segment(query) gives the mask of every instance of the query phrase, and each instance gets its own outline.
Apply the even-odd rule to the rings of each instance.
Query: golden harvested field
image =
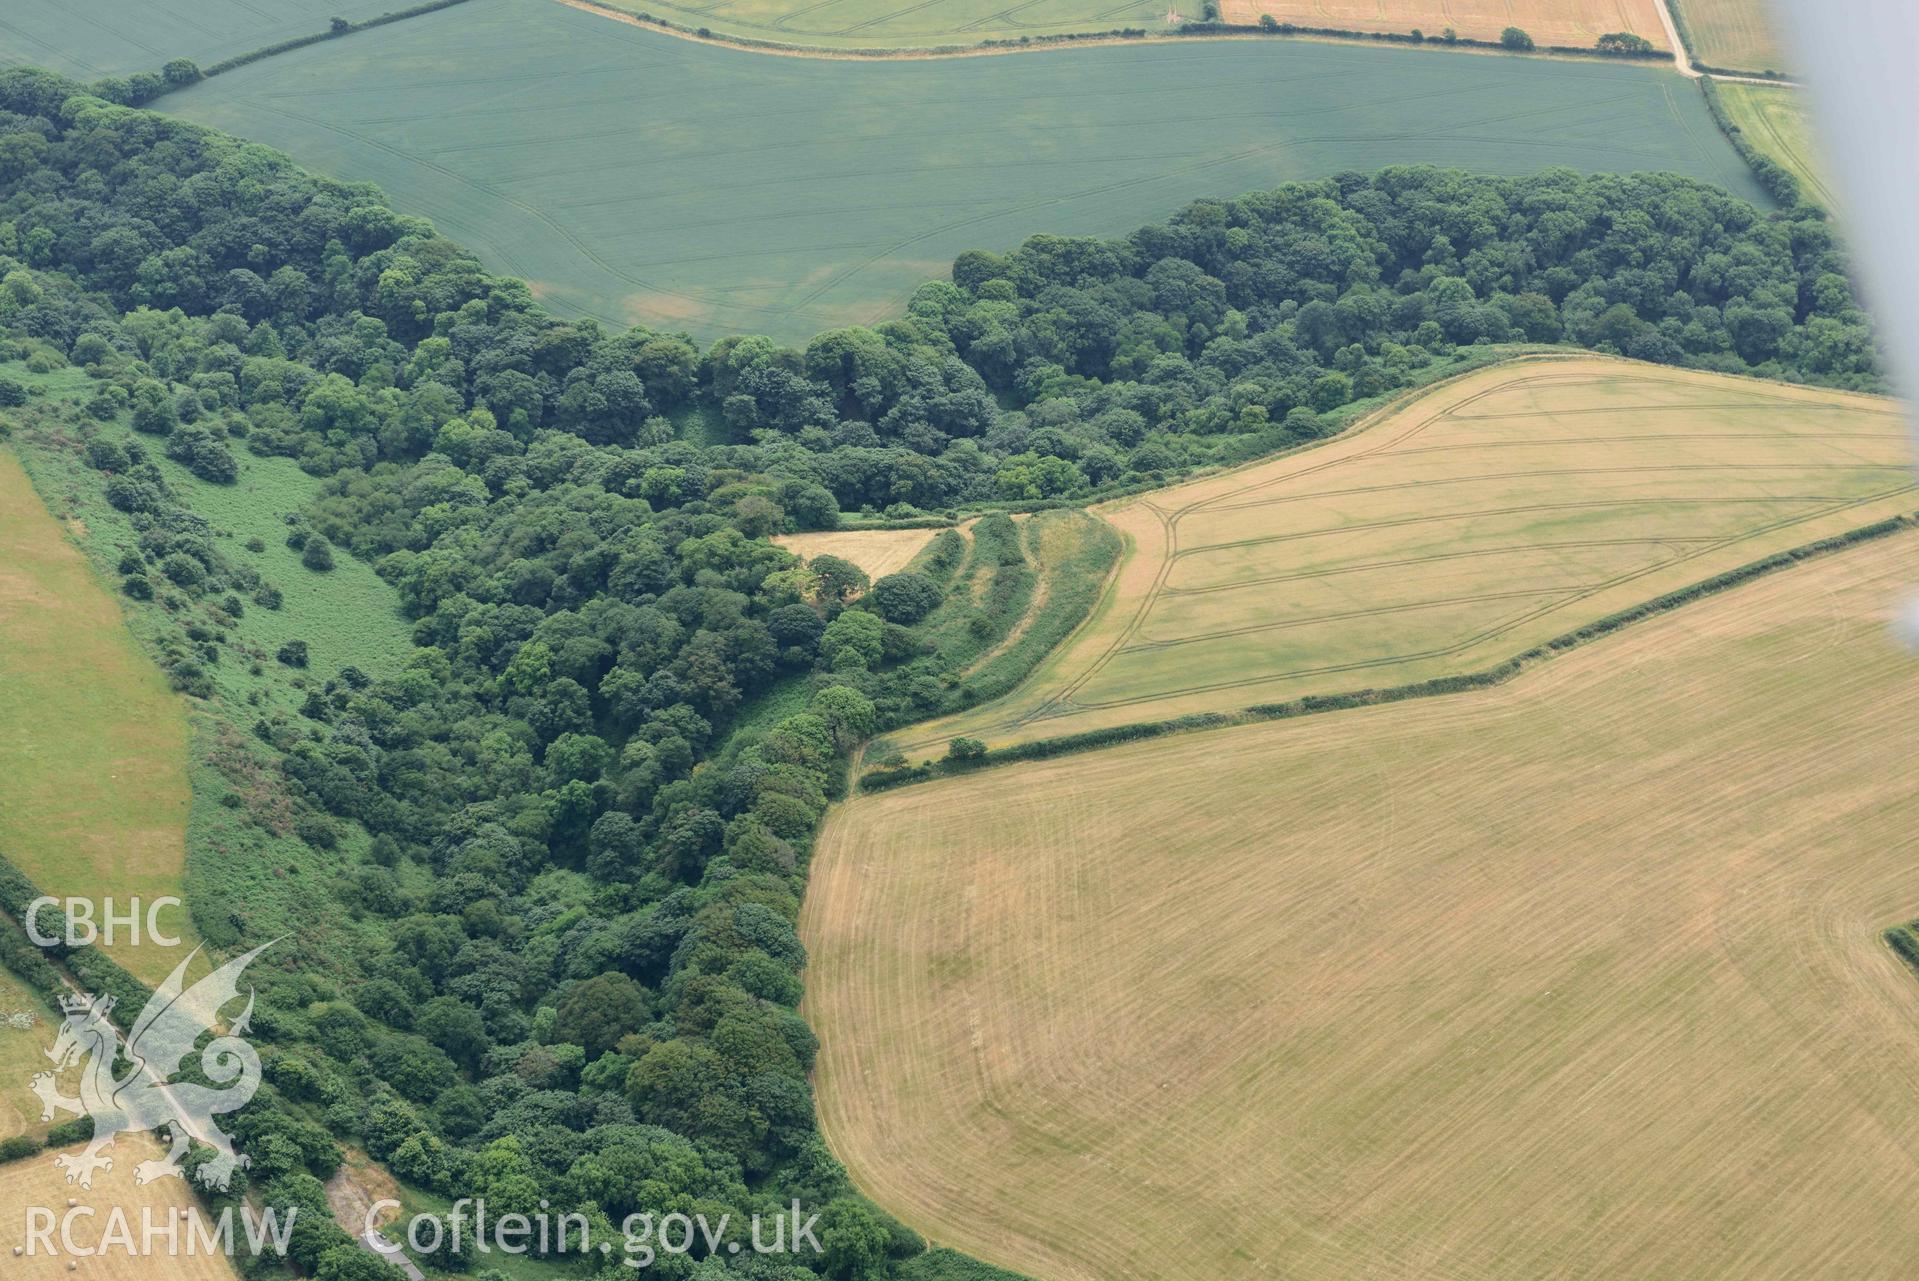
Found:
[[[855,564],[873,580],[902,570],[941,531],[929,528],[918,529],[855,531],[824,531],[774,536],[772,541],[789,552],[809,560],[820,555],[832,555]]]
[[[113,895],[124,913],[129,899],[181,894],[189,800],[185,708],[127,629],[117,602],[47,511],[11,451],[0,450],[0,853],[49,894],[94,898]],[[179,960],[171,948],[127,947],[124,941],[108,953],[147,982],[159,982]],[[189,939],[191,931],[184,908],[161,913],[162,927]]]
[[[1792,63],[1777,35],[1781,27],[1770,0],[1669,0],[1684,23],[1695,61],[1705,65],[1733,70],[1791,72]]]
[[[1101,511],[1130,540],[1129,554],[1091,621],[1011,696],[898,736],[908,758],[937,755],[955,734],[1001,745],[1101,728],[1409,683],[1484,669],[1587,623],[1779,551],[1915,510],[1910,443],[1896,404],[1886,400],[1584,356],[1513,362],[1459,377],[1321,446],[1119,503]]]
[[[0,1139],[23,1134],[43,1137],[50,1125],[40,1121],[41,1103],[28,1087],[35,1073],[52,1068],[43,1052],[53,1043],[54,1031],[51,1012],[12,972],[0,967]]]
[[[133,1173],[138,1162],[159,1157],[163,1148],[146,1135],[120,1137],[112,1151],[113,1168],[95,1175],[91,1189],[84,1190],[68,1185],[51,1152],[0,1166],[0,1256],[7,1281],[70,1281],[75,1277],[104,1281],[237,1281],[238,1273],[225,1255],[186,1254],[187,1228],[182,1222],[179,1255],[168,1254],[164,1234],[169,1212],[199,1205],[183,1178],[161,1178],[139,1187]],[[85,1250],[104,1244],[107,1250],[97,1257],[70,1260],[64,1251],[52,1256],[38,1249],[34,1257],[13,1258],[13,1248],[26,1242],[26,1207],[49,1207],[57,1217],[66,1214],[69,1197],[95,1210],[94,1218],[75,1218],[72,1229],[73,1244]],[[142,1211],[147,1206],[159,1235],[156,1256],[130,1255],[122,1245],[104,1240],[114,1208],[118,1208],[132,1233],[133,1250],[142,1250]],[[80,1263],[76,1273],[67,1271],[70,1261]],[[233,1232],[242,1236],[236,1213]],[[66,1152],[80,1152],[85,1145],[77,1145]]]
[[[1767,576],[1563,655],[1491,690],[1144,743],[855,798],[831,817],[817,851],[801,930],[812,959],[805,1010],[823,1045],[816,1083],[824,1133],[861,1190],[931,1238],[1047,1281],[1282,1278],[1829,1278],[1903,1275],[1919,1247],[1919,981],[1878,941],[1881,928],[1919,915],[1919,795],[1904,764],[1919,759],[1919,659],[1890,643],[1893,604],[1919,581],[1919,535],[1905,532]]]
[[[1222,0],[1222,16],[1229,22],[1251,24],[1267,13],[1284,24],[1373,33],[1405,33],[1416,28],[1434,37],[1450,26],[1463,38],[1497,41],[1505,27],[1516,26],[1528,32],[1539,46],[1592,47],[1601,34],[1627,32],[1641,36],[1663,51],[1670,46],[1654,0]]]

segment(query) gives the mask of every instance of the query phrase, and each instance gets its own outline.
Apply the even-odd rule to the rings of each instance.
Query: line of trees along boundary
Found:
[[[144,106],[170,93],[262,59],[452,7],[467,0],[428,0],[420,4],[355,22],[333,17],[328,29],[279,42],[221,60],[203,68],[184,56],[168,61],[159,72],[142,72],[124,77],[106,77],[88,86],[96,95],[123,106]]]
[[[1204,36],[1240,38],[1284,37],[1468,49],[1500,53],[1522,52],[1613,61],[1672,62],[1673,54],[1660,50],[1635,51],[1574,46],[1538,46],[1529,50],[1513,50],[1494,40],[1394,32],[1373,32],[1285,23],[1272,25],[1228,23],[1216,20],[1190,22],[1161,33],[1138,27],[1122,27],[1099,31],[1054,33],[1013,38],[991,38],[968,44],[873,48],[844,48],[775,41],[682,24],[649,11],[628,8],[598,0],[558,0],[571,7],[587,9],[677,35],[735,47],[788,54],[857,59],[909,59],[1037,49],[1078,44]]]
[[[1535,664],[1706,597],[1716,595],[1773,572],[1863,543],[1919,528],[1919,515],[1902,515],[1768,556],[1604,617],[1556,637],[1487,669],[1397,686],[1363,689],[1342,694],[1309,696],[1274,704],[1253,705],[1236,712],[1207,713],[1095,730],[992,749],[961,759],[950,758],[925,765],[868,771],[859,778],[860,792],[877,792],[1023,761],[1047,759],[1141,740],[1465,692],[1503,684]]]
[[[1725,106],[1717,83],[1709,75],[1700,77],[1697,82],[1705,98],[1710,115],[1735,152],[1748,166],[1766,192],[1783,206],[1790,207],[1798,202],[1824,209],[1816,203],[1806,198],[1797,177],[1783,165],[1765,154],[1748,140],[1743,130],[1731,117]]]

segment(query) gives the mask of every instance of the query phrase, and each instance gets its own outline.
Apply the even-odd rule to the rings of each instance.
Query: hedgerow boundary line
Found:
[[[1774,554],[1606,616],[1540,644],[1486,669],[1402,685],[1365,689],[1331,695],[1311,695],[1279,703],[1254,705],[1236,712],[1204,713],[1101,729],[991,749],[967,761],[947,759],[917,766],[869,771],[858,779],[860,792],[876,792],[1024,761],[1048,759],[1128,742],[1472,691],[1502,684],[1539,663],[1629,627],[1775,572],[1867,542],[1919,529],[1918,514],[1898,516]]]
[[[1529,50],[1510,50],[1497,41],[1462,37],[1423,36],[1416,40],[1411,33],[1373,32],[1285,23],[1269,26],[1208,21],[1189,22],[1159,34],[1136,26],[1093,32],[1062,32],[1012,38],[991,38],[972,43],[863,49],[770,40],[679,23],[644,10],[627,8],[599,0],[555,0],[562,4],[686,39],[775,55],[829,59],[903,60],[979,56],[1040,51],[1050,48],[1188,38],[1247,39],[1294,38],[1371,45],[1386,44],[1515,56],[1540,56],[1612,62],[1672,62],[1674,54],[1660,49],[1644,52],[1611,51],[1575,46],[1538,46]]]
[[[195,67],[193,77],[179,80],[163,79],[159,90],[134,105],[144,105],[201,80],[231,71],[263,59],[463,4],[467,0],[426,0],[419,4],[358,21],[335,19],[329,29],[282,41],[221,60],[206,67]]]

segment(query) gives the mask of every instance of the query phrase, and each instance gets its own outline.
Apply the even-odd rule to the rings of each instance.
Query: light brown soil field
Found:
[[[1777,36],[1780,25],[1769,0],[1670,0],[1685,26],[1694,59],[1701,64],[1733,70],[1791,72],[1793,63]]]
[[[918,552],[927,545],[941,530],[920,529],[854,531],[825,531],[775,536],[772,541],[789,552],[809,560],[820,555],[832,555],[853,563],[874,579],[903,570]]]
[[[161,1178],[139,1187],[133,1173],[140,1162],[162,1156],[162,1146],[144,1135],[121,1137],[112,1150],[113,1169],[96,1173],[90,1190],[69,1185],[50,1152],[0,1166],[0,1273],[10,1281],[71,1281],[75,1277],[107,1281],[236,1281],[238,1273],[225,1255],[187,1254],[187,1227],[181,1222],[179,1254],[168,1254],[164,1232],[170,1210],[184,1211],[200,1205],[182,1178]],[[73,1244],[82,1249],[106,1248],[96,1257],[71,1258],[64,1249],[51,1256],[38,1246],[33,1257],[14,1257],[13,1249],[27,1243],[27,1207],[47,1207],[57,1217],[53,1243],[59,1245],[58,1218],[68,1213],[68,1198],[95,1210],[94,1217],[76,1217],[72,1222]],[[131,1231],[134,1252],[143,1249],[142,1207],[150,1207],[157,1235],[155,1255],[131,1254],[116,1241],[106,1239],[112,1213],[117,1207]],[[233,1232],[245,1240],[236,1213]],[[77,1154],[84,1144],[65,1151]],[[80,1265],[69,1273],[70,1262]]]
[[[860,797],[835,812],[820,840],[801,927],[812,958],[805,1011],[823,1043],[816,1084],[824,1133],[862,1191],[933,1239],[1047,1281],[1281,1278],[1798,1278],[1901,1276],[1919,1252],[1919,981],[1878,941],[1881,928],[1919,915],[1919,659],[1890,643],[1892,605],[1919,580],[1919,535],[1901,534],[1777,573],[1579,649],[1489,691],[1163,740]]]
[[[913,760],[939,754],[956,734],[998,745],[1480,671],[1582,625],[1777,552],[1915,510],[1910,441],[1893,401],[1591,357],[1516,361],[1463,376],[1323,445],[1101,509],[1129,540],[1131,551],[1092,620],[1010,697],[900,734],[898,746]]]
[[[123,914],[131,899],[180,894],[185,862],[185,830],[189,801],[185,708],[126,628],[119,605],[37,496],[14,454],[0,449],[0,853],[49,894],[88,897],[97,901],[110,894]],[[151,984],[165,977],[184,954],[165,947],[132,947],[124,940],[107,953]],[[161,927],[191,943],[190,923],[183,908],[161,912]]]
[[[1232,23],[1251,24],[1267,13],[1284,24],[1362,32],[1404,34],[1416,28],[1433,37],[1450,27],[1462,38],[1497,41],[1507,26],[1517,26],[1529,33],[1538,45],[1591,48],[1601,34],[1624,32],[1640,35],[1662,51],[1670,47],[1654,0],[1221,0],[1223,18]]]

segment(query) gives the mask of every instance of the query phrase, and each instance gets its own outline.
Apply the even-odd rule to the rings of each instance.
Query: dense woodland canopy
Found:
[[[546,1200],[616,1222],[635,1209],[769,1210],[795,1196],[827,1210],[824,1276],[862,1279],[925,1266],[915,1237],[857,1198],[816,1134],[807,1077],[816,1043],[795,1010],[804,955],[793,927],[813,828],[844,784],[846,752],[877,730],[951,708],[964,694],[924,620],[940,609],[940,576],[915,574],[872,589],[844,563],[799,564],[766,535],[836,525],[852,509],[906,516],[989,502],[1075,499],[1312,440],[1343,407],[1443,373],[1457,352],[1488,342],[1570,343],[1668,363],[1876,390],[1879,364],[1830,225],[1808,206],[1769,212],[1677,176],[1492,178],[1404,168],[1207,201],[1116,241],[1038,236],[1010,254],[968,253],[892,322],[825,333],[799,351],[747,336],[700,348],[683,336],[561,320],[369,188],[314,178],[270,150],[96,98],[45,72],[0,72],[0,352],[39,368],[85,366],[95,421],[128,415],[143,440],[216,482],[233,479],[237,451],[289,456],[326,482],[297,529],[313,573],[338,554],[368,557],[402,597],[418,644],[398,678],[374,681],[302,650],[279,659],[314,676],[302,715],[258,718],[317,843],[344,819],[373,833],[372,857],[325,888],[341,912],[382,919],[391,949],[365,958],[289,952],[269,980],[256,1026],[273,1042],[271,1092],[241,1120],[256,1194],[310,1206],[343,1138],[362,1145],[414,1184],[520,1211]],[[182,688],[203,690],[222,611],[273,606],[276,588],[223,554],[138,448],[96,440],[89,456],[143,536],[123,570],[129,589],[176,611],[187,639],[167,660]],[[730,733],[757,698],[800,683],[803,710],[743,736]],[[657,1266],[799,1279],[812,1272],[746,1256]],[[295,1260],[350,1266],[317,1210]],[[237,918],[197,922],[222,947],[249,937]],[[402,865],[431,869],[430,892],[407,892]]]

